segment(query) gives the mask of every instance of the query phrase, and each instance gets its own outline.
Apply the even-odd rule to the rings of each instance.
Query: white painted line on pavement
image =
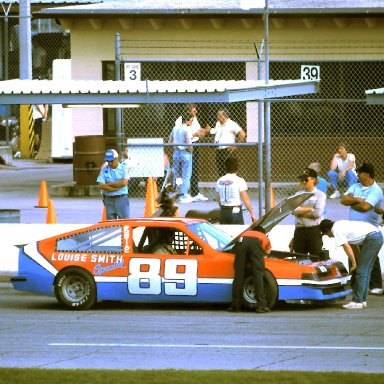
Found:
[[[380,351],[384,350],[384,347],[367,347],[363,346],[359,347],[347,346],[343,347],[339,346],[284,346],[275,345],[277,346],[255,345],[220,345],[198,344],[140,344],[118,343],[49,343],[48,346],[57,346],[100,347],[112,347],[135,348],[143,348],[141,347],[149,348],[216,348],[249,349],[295,349],[318,350],[375,350]]]

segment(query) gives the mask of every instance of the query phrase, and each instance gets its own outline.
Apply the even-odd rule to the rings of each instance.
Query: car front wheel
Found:
[[[278,296],[278,286],[276,281],[274,277],[270,272],[266,270],[264,274],[264,288],[266,303],[267,308],[273,308],[277,302]],[[244,280],[243,291],[243,297],[244,305],[249,308],[254,308],[257,304],[254,293],[255,289],[253,280],[253,276],[249,276]]]
[[[82,310],[90,308],[96,302],[96,285],[94,280],[88,272],[79,268],[68,268],[61,272],[60,272],[56,278],[54,285],[54,292],[56,297],[59,302],[68,308],[74,310]]]

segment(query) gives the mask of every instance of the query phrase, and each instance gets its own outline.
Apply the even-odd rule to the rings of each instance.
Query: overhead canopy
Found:
[[[384,105],[384,88],[379,88],[377,89],[373,89],[365,91],[366,96],[366,100],[367,104],[376,105]]]
[[[319,81],[289,80],[280,80],[276,81],[270,80],[268,84],[263,81],[140,81],[133,82],[127,81],[77,80],[62,81],[52,80],[9,80],[0,82],[0,104],[36,104],[40,103],[55,104],[142,104],[203,102],[210,103],[224,103],[262,100],[290,96],[315,93],[318,91]]]

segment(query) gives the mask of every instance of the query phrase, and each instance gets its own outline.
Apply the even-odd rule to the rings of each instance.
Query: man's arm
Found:
[[[366,212],[372,209],[372,205],[365,201],[365,199],[360,197],[355,197],[351,194],[347,194],[349,195],[342,195],[340,199],[341,204],[345,205],[346,206],[350,206],[350,208],[360,212]]]
[[[255,215],[254,214],[251,202],[248,195],[246,191],[241,191],[240,194],[240,196],[251,216],[252,223],[253,221],[254,223],[257,219]]]
[[[356,269],[356,261],[354,253],[352,248],[350,244],[349,243],[345,243],[344,245],[343,243],[343,248],[347,255],[351,263],[350,272],[351,272]]]

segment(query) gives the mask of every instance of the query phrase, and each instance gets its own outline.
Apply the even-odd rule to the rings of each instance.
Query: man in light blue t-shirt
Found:
[[[350,207],[349,214],[349,220],[366,222],[378,227],[380,222],[381,217],[376,211],[376,209],[380,209],[383,202],[383,191],[377,184],[374,179],[375,177],[375,172],[373,164],[369,163],[364,163],[357,169],[358,179],[358,183],[351,185],[341,198],[340,203]],[[370,282],[370,292],[373,294],[383,294],[381,270],[378,256],[373,267]]]
[[[104,202],[106,209],[106,216],[107,220],[129,218],[128,182],[128,173],[126,165],[119,162],[119,157],[117,151],[113,149],[108,149],[105,153],[104,159],[107,163],[107,165],[103,166],[97,179],[101,191],[102,191]]]

